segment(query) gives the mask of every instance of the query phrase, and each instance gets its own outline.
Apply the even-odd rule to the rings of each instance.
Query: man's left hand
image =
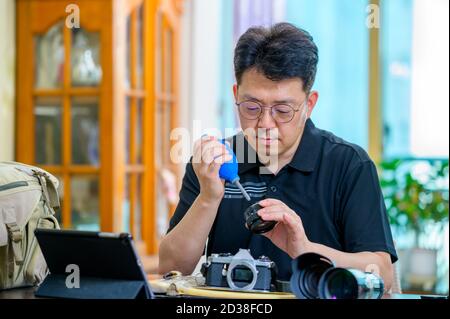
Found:
[[[305,233],[301,219],[296,213],[285,204],[279,200],[275,199],[266,199],[259,202],[259,205],[264,207],[258,211],[258,215],[265,221],[276,221],[277,223],[273,229],[263,235],[270,239],[274,244],[288,254],[291,258],[295,258],[309,250],[310,243]]]

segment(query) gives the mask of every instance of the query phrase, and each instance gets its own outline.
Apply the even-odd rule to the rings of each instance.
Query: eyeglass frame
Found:
[[[272,118],[275,122],[285,124],[290,122],[294,119],[295,115],[295,113],[299,112],[302,107],[307,102],[309,98],[309,94],[296,110],[292,105],[285,103],[278,103],[274,105],[270,106],[266,106],[259,102],[251,99],[240,102],[235,102],[235,104],[238,108],[238,111],[241,116],[248,120],[260,120],[261,118],[264,114],[263,109],[269,109],[271,110],[270,114]],[[284,105],[290,107],[294,112],[291,119],[289,121],[283,122],[276,121],[273,115],[272,109],[277,106],[279,106],[280,105]],[[261,108],[261,111],[257,118],[253,119],[245,118],[247,117],[243,116],[240,110],[241,104],[246,103],[246,102],[250,102],[255,103]]]

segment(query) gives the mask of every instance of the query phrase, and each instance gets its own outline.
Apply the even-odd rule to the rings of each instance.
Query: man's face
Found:
[[[304,128],[306,120],[308,119],[313,109],[318,97],[317,92],[313,92],[307,96],[303,89],[303,81],[298,78],[277,81],[273,81],[267,78],[261,73],[254,69],[250,69],[243,74],[240,85],[234,87],[235,98],[237,104],[247,101],[257,102],[263,106],[262,113],[258,119],[249,119],[243,116],[242,111],[239,114],[241,127],[244,132],[249,143],[257,152],[260,158],[288,155],[292,155],[296,150]],[[295,111],[291,120],[285,123],[277,122],[272,116],[270,107],[281,104],[291,106]]]

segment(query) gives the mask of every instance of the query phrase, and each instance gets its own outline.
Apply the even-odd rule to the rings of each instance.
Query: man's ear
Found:
[[[307,116],[309,119],[317,102],[319,97],[319,95],[318,91],[311,91],[311,92],[308,97],[307,105],[308,111]]]
[[[235,84],[233,86],[233,91],[236,103],[238,100],[238,86],[239,85]]]

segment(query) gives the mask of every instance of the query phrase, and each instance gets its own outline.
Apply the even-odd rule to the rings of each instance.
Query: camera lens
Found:
[[[256,213],[263,207],[256,203],[248,207],[244,213],[244,216],[247,228],[251,231],[256,234],[260,234],[265,233],[273,229],[277,222],[273,221],[266,221],[262,220],[260,216]]]
[[[334,268],[325,273],[321,282],[320,283],[320,292],[319,294],[322,299],[356,299],[358,296],[358,285],[355,278],[350,272],[345,269],[339,268]]]
[[[356,269],[333,268],[326,271],[320,280],[319,285],[319,296],[323,299],[378,299],[383,295],[384,289],[384,284],[382,278],[370,273],[366,273]]]
[[[290,282],[292,291],[299,299],[377,299],[381,298],[384,292],[384,283],[382,278],[374,273],[364,272],[358,269],[336,268],[330,259],[315,253],[306,253],[301,255],[292,261],[292,274]]]
[[[319,264],[314,264],[307,268],[302,274],[299,281],[300,286],[302,286],[302,290],[305,291],[305,295],[307,295],[311,298],[317,298],[318,294],[318,286],[321,275],[329,268],[325,265]]]
[[[332,262],[328,259],[320,255],[313,253],[306,253],[293,260],[292,264],[293,270],[291,278],[291,289],[298,298],[303,299],[315,299],[319,298],[318,289],[320,279],[323,273],[324,273],[333,266]]]

